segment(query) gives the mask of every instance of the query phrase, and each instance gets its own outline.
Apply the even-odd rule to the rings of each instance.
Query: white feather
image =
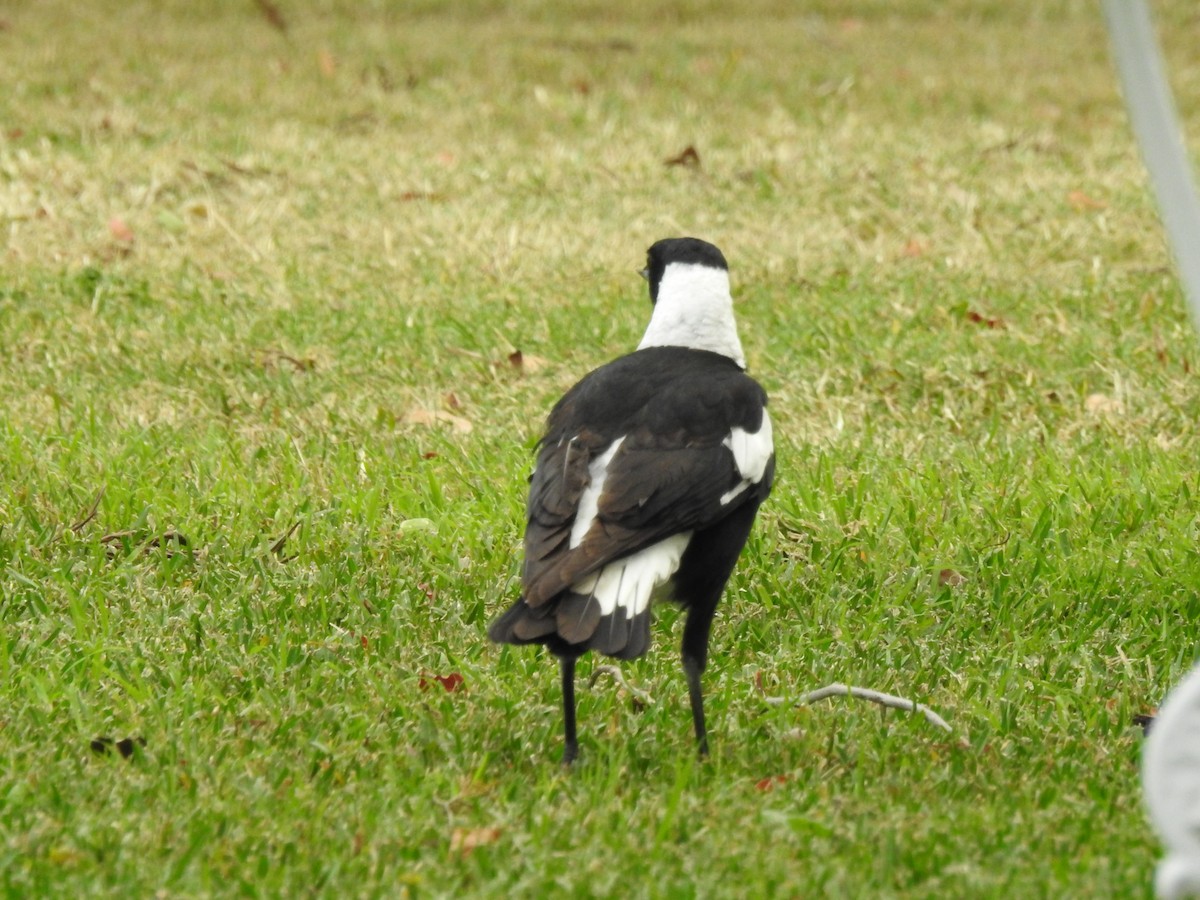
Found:
[[[679,346],[716,352],[732,359],[745,369],[745,360],[736,329],[727,270],[694,263],[672,263],[667,265],[660,283],[652,317],[638,349],[660,346]]]
[[[740,428],[734,428],[722,444],[732,452],[737,469],[742,478],[741,482],[720,498],[721,505],[726,505],[750,486],[761,482],[773,452],[773,438],[771,421],[765,408],[760,428],[753,433]]]
[[[612,562],[573,585],[572,592],[594,597],[600,605],[601,615],[609,615],[620,607],[630,619],[648,608],[654,590],[665,582],[677,571],[682,556],[692,536],[691,531],[669,537],[634,554]]]
[[[1163,898],[1178,898],[1200,896],[1200,667],[1197,667],[1167,696],[1144,744],[1142,774],[1145,799],[1152,820],[1167,848],[1167,856],[1159,865],[1156,880],[1156,893]]]
[[[574,549],[580,545],[598,515],[598,503],[606,480],[608,467],[624,440],[625,435],[615,441],[598,456],[589,463],[589,483],[581,495],[569,539],[569,548]]]

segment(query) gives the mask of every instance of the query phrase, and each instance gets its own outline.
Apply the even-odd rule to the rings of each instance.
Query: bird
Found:
[[[1166,846],[1167,855],[1159,864],[1156,875],[1156,895],[1167,900],[1200,896],[1200,666],[1196,666],[1166,697],[1145,740],[1142,763],[1142,777],[1144,796],[1151,820]]]
[[[711,626],[720,598],[751,531],[758,509],[771,491],[775,472],[775,451],[765,389],[749,375],[735,322],[727,259],[716,246],[696,237],[657,240],[647,251],[646,277],[651,305],[650,321],[636,349],[590,372],[562,396],[550,412],[537,451],[527,500],[520,597],[488,627],[488,637],[499,644],[543,644],[560,663],[564,729],[563,764],[570,765],[579,755],[574,685],[576,660],[590,650],[625,661],[641,657],[650,646],[651,600],[667,598],[687,610],[681,651],[698,753],[708,755],[701,677],[707,663]]]

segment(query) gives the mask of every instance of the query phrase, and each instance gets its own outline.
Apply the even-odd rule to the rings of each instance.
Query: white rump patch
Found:
[[[612,562],[571,586],[573,592],[594,597],[600,605],[601,615],[609,615],[619,608],[625,610],[626,618],[632,618],[648,609],[654,589],[666,582],[677,570],[682,556],[692,536],[692,532],[684,532],[665,539],[632,555]]]
[[[603,490],[609,465],[626,437],[622,436],[611,444],[606,450],[589,463],[589,484],[581,495],[569,539],[569,548],[574,549],[580,545],[598,515],[598,502]]]
[[[758,431],[750,432],[740,428],[734,428],[722,444],[733,453],[735,465],[743,480],[720,498],[720,503],[725,506],[750,486],[759,483],[763,478],[768,464],[773,453],[773,439],[771,421],[764,407],[762,422]]]

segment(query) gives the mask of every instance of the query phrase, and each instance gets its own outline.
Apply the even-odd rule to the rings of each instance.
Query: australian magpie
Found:
[[[638,349],[591,372],[564,395],[551,411],[530,480],[521,598],[489,626],[489,637],[498,643],[543,643],[561,662],[565,734],[564,763],[577,756],[574,686],[575,660],[589,649],[622,659],[639,658],[649,647],[650,597],[659,593],[687,608],[681,652],[699,752],[708,752],[700,678],[706,664],[711,623],[726,582],[747,539],[758,507],[771,490],[775,458],[765,390],[747,374],[734,319],[726,258],[716,246],[692,237],[660,240],[648,249],[647,281],[654,311]]]

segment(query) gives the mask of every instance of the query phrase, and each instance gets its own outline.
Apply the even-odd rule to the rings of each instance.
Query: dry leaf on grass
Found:
[[[938,579],[939,585],[947,587],[953,587],[962,585],[967,581],[966,577],[954,569],[944,568],[939,572]]]
[[[126,244],[131,244],[134,240],[134,234],[132,230],[122,218],[118,216],[114,216],[109,219],[107,224],[110,235],[119,242]]]
[[[536,372],[543,368],[547,365],[547,360],[543,358],[530,354],[525,354],[521,350],[517,350],[507,356],[507,365],[514,370],[523,374]]]
[[[996,329],[1001,328],[1005,328],[1006,326],[1003,320],[997,317],[988,317],[974,310],[968,310],[966,314],[967,319],[973,323],[985,325],[986,327]]]
[[[331,77],[335,74],[337,66],[336,61],[332,53],[326,48],[321,48],[317,53],[317,61],[319,69],[322,75],[326,77]]]
[[[772,791],[778,786],[785,784],[789,779],[787,775],[783,774],[776,775],[762,779],[754,784],[757,790],[763,792],[768,792]]]
[[[433,410],[421,408],[413,408],[406,413],[402,419],[403,423],[427,426],[433,426],[440,423],[450,425],[455,433],[464,434],[470,433],[473,429],[472,423],[465,418],[440,410]]]
[[[1107,204],[1091,197],[1082,191],[1078,190],[1073,190],[1068,193],[1066,198],[1068,203],[1077,211],[1106,209]]]
[[[422,690],[428,690],[433,687],[435,682],[441,685],[444,690],[449,693],[455,692],[461,689],[464,683],[464,677],[459,673],[455,672],[445,676],[423,673],[419,678],[419,688]]]
[[[288,30],[287,23],[282,14],[278,6],[270,0],[256,0],[256,4],[259,9],[270,25],[280,32],[286,34]]]
[[[499,827],[482,827],[478,828],[456,828],[451,832],[450,851],[467,855],[479,847],[494,843],[499,840],[502,833]]]
[[[1113,398],[1101,393],[1092,393],[1085,398],[1085,409],[1089,414],[1098,415],[1120,415],[1124,410],[1123,403],[1118,399]]]
[[[669,158],[664,161],[667,166],[679,166],[690,168],[699,169],[701,165],[700,157],[694,146],[688,145],[685,149],[675,156]]]

